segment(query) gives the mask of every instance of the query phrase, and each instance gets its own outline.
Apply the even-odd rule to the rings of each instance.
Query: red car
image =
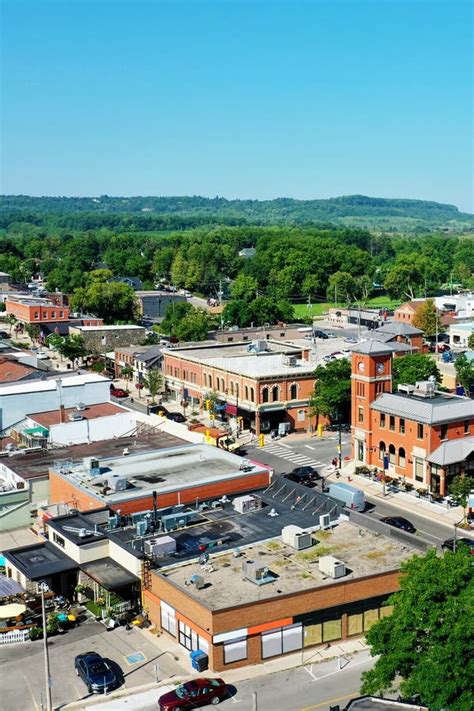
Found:
[[[197,678],[178,686],[175,690],[164,694],[159,698],[158,703],[160,711],[184,711],[190,709],[211,704],[216,705],[230,694],[223,679],[219,678],[212,679],[206,678]]]
[[[120,398],[124,398],[128,397],[128,392],[120,388],[116,388],[115,386],[111,386],[110,389],[110,393],[113,397]]]

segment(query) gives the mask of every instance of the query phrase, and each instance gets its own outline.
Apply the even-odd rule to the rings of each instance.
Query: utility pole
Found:
[[[220,278],[219,282],[218,301],[219,306],[223,305],[222,304],[222,297],[223,293],[222,288],[222,281]]]
[[[45,581],[41,581],[39,584],[39,588],[41,593],[42,613],[43,635],[44,666],[46,693],[47,711],[52,711],[51,679],[50,675],[49,660],[47,637],[46,615],[45,606],[44,593],[50,591]]]
[[[312,305],[311,302],[311,296],[312,295],[308,294],[308,298],[307,309],[310,310]]]
[[[335,308],[337,308],[337,283],[335,286]]]

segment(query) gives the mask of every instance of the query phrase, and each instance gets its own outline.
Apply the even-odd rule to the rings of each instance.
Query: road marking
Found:
[[[314,450],[317,449],[313,446],[309,445],[303,445],[307,448],[312,449],[310,450]]]
[[[141,652],[137,652],[126,656],[125,657],[127,664],[131,665],[146,661],[146,659],[145,655]]]
[[[286,444],[280,443],[280,446],[288,449],[292,450],[292,447],[291,446]]]
[[[311,711],[314,709],[319,708],[323,706],[327,706],[326,707],[335,702],[346,700],[353,697],[357,690],[351,693],[344,696],[332,698],[317,704],[302,708],[298,711]]]
[[[23,676],[24,678],[29,691],[32,698],[35,709],[35,711],[39,711],[39,707],[36,702],[35,697],[32,690],[31,686],[25,674],[23,672]]]

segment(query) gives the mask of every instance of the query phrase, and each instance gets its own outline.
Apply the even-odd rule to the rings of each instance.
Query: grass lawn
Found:
[[[333,303],[325,302],[313,304],[310,309],[306,303],[300,304],[293,304],[294,311],[296,319],[304,319],[316,316],[320,316],[336,305]],[[386,308],[392,310],[396,308],[400,305],[400,301],[391,299],[387,296],[381,295],[368,300],[365,306],[368,308]],[[339,306],[343,306],[340,303]]]

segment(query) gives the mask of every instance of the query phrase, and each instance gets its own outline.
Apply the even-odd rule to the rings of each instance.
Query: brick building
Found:
[[[315,364],[309,360],[310,350],[286,343],[260,340],[249,343],[222,344],[206,343],[164,351],[163,371],[169,399],[186,400],[196,407],[201,406],[206,396],[211,391],[217,394],[219,402],[231,416],[242,418],[245,427],[254,427],[257,434],[277,427],[281,422],[289,423],[292,430],[303,431],[309,428],[311,420],[309,401],[314,387],[314,374]]]
[[[49,299],[18,297],[10,297],[5,300],[6,314],[13,314],[19,322],[26,324],[40,324],[62,322],[67,322],[69,319],[69,306],[65,305],[57,305],[54,301]]]
[[[474,470],[474,400],[437,391],[434,382],[421,382],[413,385],[399,385],[398,392],[392,393],[392,362],[393,350],[391,344],[368,340],[355,348],[352,357],[352,457],[358,462],[383,469],[385,456],[389,474],[409,480],[417,487],[427,489],[436,495],[444,496],[453,477],[463,472],[472,474]]]

